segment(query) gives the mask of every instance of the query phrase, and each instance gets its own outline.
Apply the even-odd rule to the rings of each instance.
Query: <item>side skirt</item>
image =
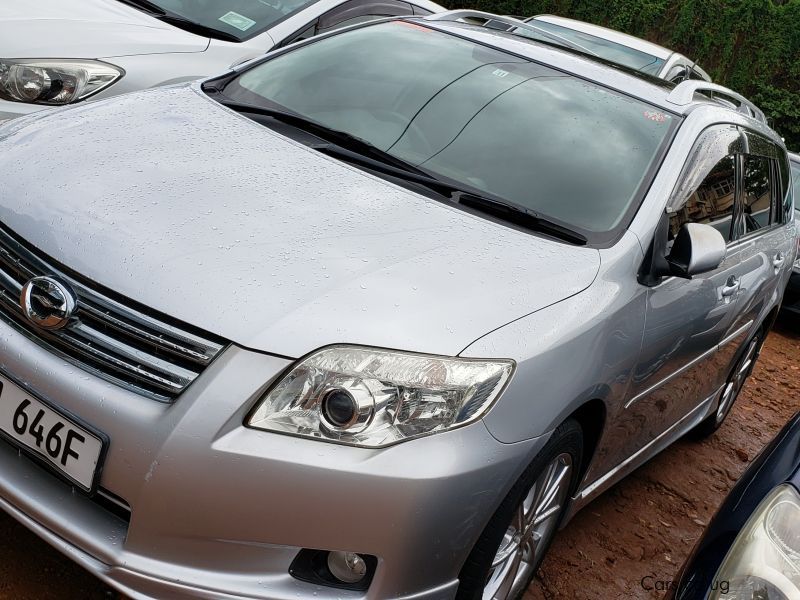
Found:
[[[716,405],[716,401],[725,387],[721,387],[680,420],[656,438],[601,477],[578,492],[571,500],[561,526],[565,525],[584,507],[603,492],[641,466],[683,436],[701,422],[713,409]]]

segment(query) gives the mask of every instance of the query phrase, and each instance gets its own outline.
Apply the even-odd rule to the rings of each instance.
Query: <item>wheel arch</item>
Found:
[[[594,398],[585,402],[570,414],[565,420],[575,420],[580,426],[583,433],[583,452],[578,481],[582,481],[586,474],[597,450],[606,424],[607,409],[604,401],[598,398]]]

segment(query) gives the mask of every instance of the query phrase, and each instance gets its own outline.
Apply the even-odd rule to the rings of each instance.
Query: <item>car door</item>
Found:
[[[731,341],[724,354],[732,356],[736,349],[740,347],[748,332],[752,333],[775,303],[775,298],[780,295],[784,284],[782,276],[786,271],[792,258],[793,239],[786,225],[791,216],[786,209],[786,200],[789,194],[788,167],[780,163],[786,161],[785,153],[776,145],[764,137],[748,130],[742,130],[745,146],[744,150],[738,157],[742,193],[738,196],[735,213],[736,248],[741,258],[739,277],[738,304],[733,330],[741,332],[739,338]]]
[[[741,249],[736,245],[734,223],[735,196],[737,192],[737,157],[743,146],[742,135],[734,125],[719,125],[706,129],[698,138],[667,208],[670,244],[685,223],[704,223],[715,227],[727,242],[727,255],[719,267],[713,271],[687,279],[667,277],[647,291],[646,320],[641,349],[620,422],[626,436],[623,453],[618,459],[623,460],[663,434],[707,399],[721,391],[725,377],[716,349],[731,333],[736,322],[737,296],[741,265]]]

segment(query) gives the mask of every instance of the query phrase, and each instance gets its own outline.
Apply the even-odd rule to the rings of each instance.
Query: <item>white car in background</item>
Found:
[[[222,72],[231,67],[289,43],[357,23],[389,16],[430,14],[443,11],[443,7],[427,0],[3,0],[0,4],[0,121],[54,106],[107,97],[136,90],[192,80]]]
[[[577,20],[551,15],[539,15],[526,19],[525,21],[548,33],[562,38],[599,57],[675,83],[690,79],[711,81],[710,76],[692,60],[676,52],[645,40],[611,29]]]

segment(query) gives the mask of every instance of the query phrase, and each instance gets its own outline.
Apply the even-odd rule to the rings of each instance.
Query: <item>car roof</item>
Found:
[[[531,19],[550,23],[608,40],[613,42],[651,55],[661,59],[666,60],[675,53],[672,50],[642,39],[612,29],[573,19],[551,15],[537,15]]]

